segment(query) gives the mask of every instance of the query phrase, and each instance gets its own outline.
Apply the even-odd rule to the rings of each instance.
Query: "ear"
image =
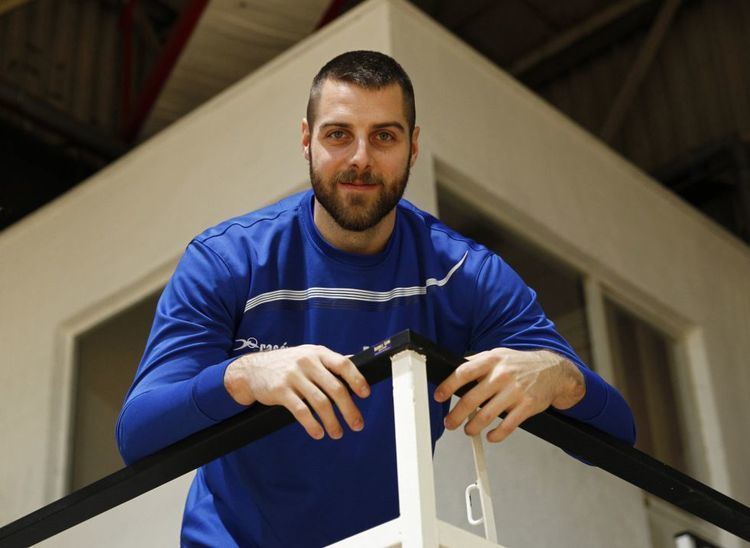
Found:
[[[410,167],[414,165],[418,156],[419,150],[419,142],[418,142],[420,131],[420,127],[416,126],[412,134],[411,144],[410,159]]]
[[[306,160],[310,161],[310,150],[311,132],[306,118],[302,118],[301,131],[302,135],[301,140],[303,151],[304,156]]]

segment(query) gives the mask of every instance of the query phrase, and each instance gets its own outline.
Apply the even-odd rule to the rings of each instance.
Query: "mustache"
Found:
[[[346,183],[350,184],[358,179],[365,184],[383,184],[383,177],[376,175],[369,171],[366,171],[360,174],[354,169],[340,172],[333,176],[332,181],[334,183]]]

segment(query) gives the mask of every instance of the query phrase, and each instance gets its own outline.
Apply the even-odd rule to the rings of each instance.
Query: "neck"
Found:
[[[315,225],[322,236],[329,244],[342,251],[354,254],[369,255],[382,251],[386,246],[395,226],[396,212],[395,208],[391,211],[376,225],[364,231],[352,231],[344,229],[336,222],[315,198],[313,216]]]

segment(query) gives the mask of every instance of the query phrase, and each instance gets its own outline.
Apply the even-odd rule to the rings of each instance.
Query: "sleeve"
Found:
[[[518,350],[549,350],[564,356],[577,366],[584,376],[586,391],[584,398],[572,407],[559,413],[591,425],[632,445],[635,443],[636,432],[634,419],[631,410],[620,393],[584,364],[567,342],[556,330],[552,321],[547,318],[537,300],[535,292],[497,255],[490,254],[480,268],[477,277],[474,310],[475,323],[469,348],[474,353],[498,347],[505,347]]]
[[[193,240],[189,245],[159,300],[151,332],[134,381],[126,397],[116,425],[116,437],[119,450],[126,464],[130,464],[177,441],[242,411],[245,407],[235,402],[226,390],[223,381],[225,369],[236,358],[230,358],[238,310],[236,281],[223,260],[205,244]]]

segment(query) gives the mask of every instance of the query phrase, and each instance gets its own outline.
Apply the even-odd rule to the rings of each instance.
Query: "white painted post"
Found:
[[[474,460],[477,480],[481,504],[485,534],[485,538],[494,543],[498,541],[493,505],[491,496],[491,492],[482,439],[481,434],[471,437]]]
[[[427,383],[425,358],[413,351],[407,350],[392,356],[393,391],[400,516],[402,546],[406,548],[438,548],[438,533],[430,427]]]
[[[499,545],[474,534],[437,519],[435,487],[432,454],[426,363],[425,357],[411,350],[405,350],[391,357],[393,377],[393,394],[400,514],[398,518],[332,544],[328,548],[503,548]],[[491,516],[490,522],[484,524],[496,535],[483,450],[479,439],[480,448],[475,453],[475,462],[478,472],[478,480],[483,489],[482,502],[485,516]]]

